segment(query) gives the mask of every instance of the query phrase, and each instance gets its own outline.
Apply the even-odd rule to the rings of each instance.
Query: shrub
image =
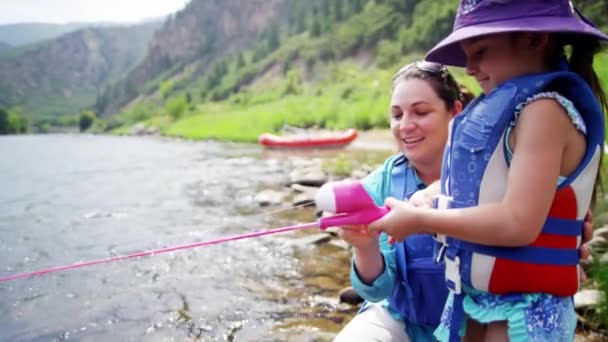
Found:
[[[166,80],[160,84],[159,89],[160,93],[163,98],[167,98],[170,93],[173,89],[174,83],[172,80]]]
[[[387,40],[383,40],[378,44],[377,53],[377,59],[378,67],[385,69],[391,67],[397,63],[401,59],[401,54],[400,47],[396,44],[392,43]]]
[[[185,96],[177,96],[168,100],[165,106],[165,109],[167,112],[174,120],[179,119],[188,107],[188,103]]]
[[[82,112],[79,116],[79,128],[81,132],[83,132],[90,128],[95,121],[96,117],[95,113],[91,111],[84,111],[86,112]]]

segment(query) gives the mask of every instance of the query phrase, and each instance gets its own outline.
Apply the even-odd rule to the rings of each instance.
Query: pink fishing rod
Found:
[[[385,207],[377,207],[367,192],[359,182],[348,182],[344,181],[328,183],[321,187],[315,198],[316,207],[326,212],[337,213],[333,216],[322,218],[318,221],[252,232],[205,241],[145,251],[124,255],[83,262],[43,269],[31,272],[21,273],[0,278],[0,282],[4,282],[19,279],[43,275],[51,273],[118,261],[147,256],[211,245],[291,231],[301,230],[318,227],[322,230],[332,226],[338,226],[362,224],[368,224],[385,215],[389,210]]]

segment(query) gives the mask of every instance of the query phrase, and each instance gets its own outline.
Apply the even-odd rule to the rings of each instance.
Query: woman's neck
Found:
[[[414,165],[412,165],[416,171],[416,173],[425,185],[429,185],[440,179],[441,173],[441,159],[438,163],[436,162],[427,164],[425,163],[421,163]]]

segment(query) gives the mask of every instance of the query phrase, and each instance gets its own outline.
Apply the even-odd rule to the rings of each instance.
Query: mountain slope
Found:
[[[217,58],[251,45],[258,35],[271,25],[285,21],[286,0],[250,0],[246,1],[236,0],[193,0],[182,10],[167,20],[151,41],[147,55],[135,69],[121,82],[110,89],[106,89],[102,103],[98,103],[97,111],[101,113],[112,113],[143,91],[147,83],[160,76],[164,73],[175,74],[178,68],[195,62],[191,72],[198,76]],[[115,96],[107,96],[110,92]],[[110,101],[104,100],[111,97]]]
[[[63,24],[41,23],[20,23],[16,24],[0,25],[0,41],[14,47],[26,45],[58,37],[62,35],[94,24],[89,23],[73,23]]]
[[[33,47],[25,48],[19,53],[9,58],[0,59],[0,107],[21,106],[26,113],[33,117],[45,117],[69,114],[92,105],[100,89],[106,84],[117,79],[138,63],[145,54],[148,42],[159,23],[149,23],[130,27],[105,27],[81,29],[64,35],[56,39],[37,44]]]

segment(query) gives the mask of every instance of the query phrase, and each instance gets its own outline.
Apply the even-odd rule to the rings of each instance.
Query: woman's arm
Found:
[[[361,260],[365,260],[364,256],[360,255],[355,251],[350,273],[351,283],[356,292],[362,296],[366,300],[372,302],[377,302],[382,300],[389,296],[392,292],[396,276],[396,256],[394,248],[388,244],[388,237],[383,233],[379,239],[379,247],[378,254],[380,266],[380,272],[371,279],[364,280],[361,274],[362,267]],[[372,257],[376,259],[376,255]]]
[[[364,299],[375,303],[387,297],[391,293],[395,278],[395,253],[393,247],[387,243],[388,238],[385,234],[379,235],[370,233],[366,226],[348,226],[342,230],[342,237],[354,247],[353,260],[350,274],[353,287]],[[381,205],[386,195],[386,184],[388,176],[384,167],[377,169],[362,180],[365,188],[376,204]]]

